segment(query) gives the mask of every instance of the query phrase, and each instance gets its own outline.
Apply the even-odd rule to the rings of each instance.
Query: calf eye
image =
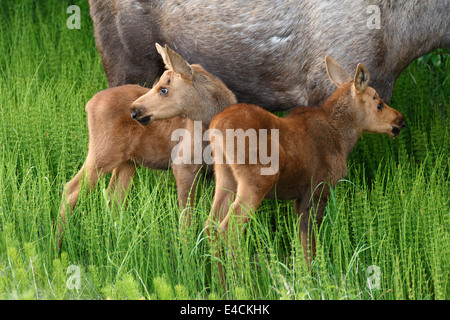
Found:
[[[164,96],[168,94],[168,89],[166,88],[161,88],[160,91],[160,95]]]
[[[377,105],[377,109],[381,111],[383,107],[383,105],[384,104],[380,103]]]

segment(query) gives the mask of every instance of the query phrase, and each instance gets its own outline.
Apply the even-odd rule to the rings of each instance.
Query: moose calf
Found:
[[[316,108],[299,107],[283,118],[278,117],[258,106],[245,104],[237,104],[229,107],[212,119],[209,129],[224,132],[229,129],[256,130],[266,129],[268,148],[279,155],[279,169],[271,175],[260,175],[261,168],[268,166],[259,161],[253,164],[249,163],[250,152],[260,152],[261,145],[245,146],[244,163],[236,163],[235,157],[236,149],[223,148],[227,143],[225,134],[220,142],[214,141],[214,169],[216,180],[215,194],[212,209],[206,225],[209,234],[217,227],[227,237],[231,219],[242,227],[256,210],[264,198],[275,198],[283,200],[295,200],[295,209],[300,218],[300,234],[306,261],[310,264],[309,245],[313,256],[315,249],[314,239],[309,219],[313,204],[317,209],[315,219],[320,226],[329,191],[325,184],[336,185],[347,173],[346,159],[363,132],[385,133],[395,138],[405,125],[405,119],[402,114],[386,105],[380,98],[375,90],[369,86],[370,75],[365,66],[359,63],[353,80],[339,64],[329,56],[325,59],[329,80],[339,87],[324,104]],[[277,139],[270,133],[278,129]],[[232,247],[235,240],[230,237]]]
[[[112,171],[112,176],[108,189],[109,195],[114,194],[117,201],[121,201],[135,172],[135,166],[140,165],[155,169],[165,170],[171,167],[176,180],[180,208],[193,204],[197,180],[197,175],[204,163],[178,164],[171,163],[172,150],[180,142],[171,140],[171,135],[174,130],[183,128],[192,132],[194,128],[193,121],[187,117],[182,108],[200,108],[212,113],[203,113],[204,125],[208,125],[214,114],[237,102],[233,93],[218,79],[196,64],[190,65],[180,56],[168,47],[164,48],[156,44],[157,49],[164,61],[167,69],[162,75],[157,83],[151,90],[135,85],[126,85],[107,89],[96,94],[86,105],[89,131],[89,149],[84,165],[71,181],[65,185],[65,195],[61,212],[60,236],[66,213],[74,208],[80,191],[81,182],[85,179],[88,192],[102,176]],[[150,107],[162,108],[162,111],[177,108],[179,117],[153,122],[154,116],[141,116],[141,102]],[[185,219],[186,226],[190,224],[190,215],[187,211]]]

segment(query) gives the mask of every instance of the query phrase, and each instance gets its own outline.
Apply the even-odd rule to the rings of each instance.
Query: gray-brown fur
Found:
[[[412,60],[437,48],[450,45],[450,2],[446,0],[421,1],[415,0],[350,0],[336,1],[314,0],[299,1],[261,0],[246,1],[234,0],[223,1],[215,0],[90,0],[90,8],[95,30],[96,41],[110,86],[128,83],[153,84],[155,79],[163,70],[163,63],[153,46],[155,42],[166,43],[192,63],[199,63],[218,77],[235,93],[239,101],[257,104],[268,110],[286,110],[303,105],[316,105],[322,103],[334,90],[327,79],[322,57],[328,55],[335,57],[349,73],[355,61],[363,62],[372,72],[372,85],[385,101],[389,101],[396,78]],[[371,15],[367,11],[368,5],[378,5],[381,10],[381,29],[369,29],[366,24]]]

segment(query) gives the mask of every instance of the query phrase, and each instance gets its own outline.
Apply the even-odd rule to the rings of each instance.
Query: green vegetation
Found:
[[[298,237],[297,219],[291,202],[264,201],[242,238],[235,263],[226,260],[227,288],[225,292],[219,282],[216,259],[203,228],[211,206],[214,181],[200,183],[193,224],[184,241],[180,234],[175,182],[170,171],[153,171],[140,168],[127,197],[127,207],[110,210],[105,192],[109,177],[101,180],[92,193],[80,197],[78,205],[68,221],[61,254],[56,241],[56,227],[59,217],[62,187],[79,170],[86,156],[88,139],[85,104],[95,93],[108,87],[94,40],[86,1],[78,1],[82,13],[81,30],[66,28],[68,4],[63,1],[28,1],[0,2],[0,150],[0,299],[339,299],[450,299],[450,198],[449,51],[442,50],[423,57],[408,67],[397,81],[390,105],[406,115],[408,126],[395,141],[383,135],[364,135],[349,159],[349,176],[332,191],[323,224],[317,235],[317,256],[310,269],[306,267]]]

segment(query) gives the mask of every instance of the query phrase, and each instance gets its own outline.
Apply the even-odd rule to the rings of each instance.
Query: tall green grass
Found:
[[[379,135],[364,135],[349,159],[349,175],[332,192],[322,226],[317,232],[317,255],[309,270],[306,266],[298,236],[297,218],[290,202],[265,200],[241,237],[236,263],[227,258],[224,262],[227,278],[225,291],[218,279],[217,260],[203,229],[211,206],[214,182],[206,179],[200,184],[192,227],[183,237],[180,233],[175,183],[171,172],[139,169],[127,198],[127,206],[111,210],[105,192],[109,177],[103,178],[90,195],[82,195],[75,210],[68,220],[61,253],[57,251],[56,230],[61,202],[61,188],[80,168],[87,151],[88,135],[84,106],[93,94],[107,86],[100,59],[96,50],[87,4],[79,0],[82,13],[81,30],[71,30],[66,27],[68,2],[60,1],[0,2],[0,124],[0,299],[349,299],[450,299],[450,239],[449,235],[450,203],[449,63],[448,51],[442,50],[415,61],[398,79],[390,105],[406,115],[408,126],[395,140]],[[80,267],[80,289],[73,288],[73,269],[69,266]]]

